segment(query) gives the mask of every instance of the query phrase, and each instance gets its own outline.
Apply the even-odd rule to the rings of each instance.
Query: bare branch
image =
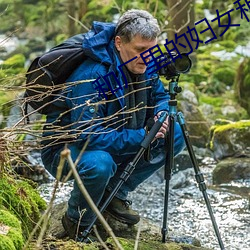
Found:
[[[113,232],[111,228],[106,221],[98,209],[90,196],[87,191],[83,183],[80,178],[79,174],[78,174],[72,159],[71,157],[70,150],[68,149],[66,149],[61,152],[61,156],[62,158],[66,158],[73,173],[74,178],[77,183],[80,190],[81,191],[92,210],[93,211],[94,211],[98,218],[100,222],[101,222],[105,229],[113,239],[115,243],[115,244],[119,250],[123,250],[123,248],[120,244]]]

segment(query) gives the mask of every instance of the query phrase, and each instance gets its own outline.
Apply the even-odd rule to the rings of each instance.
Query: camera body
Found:
[[[164,56],[157,59],[159,66],[158,74],[166,77],[167,81],[168,80],[172,79],[178,76],[182,73],[188,73],[191,68],[192,64],[192,62],[189,56],[185,53],[175,54],[177,53],[171,53],[171,55],[167,53],[164,53]]]

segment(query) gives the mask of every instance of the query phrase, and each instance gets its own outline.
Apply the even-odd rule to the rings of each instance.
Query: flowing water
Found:
[[[211,158],[205,158],[202,163],[201,170],[204,176],[207,187],[207,192],[220,233],[226,250],[250,250],[250,202],[249,198],[250,188],[250,180],[232,182],[228,184],[213,186],[212,181],[211,174],[215,164]],[[172,177],[170,184],[169,200],[168,205],[168,219],[167,224],[170,232],[179,237],[194,237],[200,240],[202,246],[217,250],[220,249],[202,193],[197,186],[194,175],[194,171],[191,167],[187,169],[176,173]],[[164,208],[165,181],[158,172],[144,183],[138,187],[137,191],[130,194],[130,197],[133,202],[133,208],[138,210],[141,216],[147,218],[161,228]],[[72,186],[71,181],[59,189],[55,203],[68,200]],[[45,200],[49,201],[54,182],[40,185],[40,191]]]

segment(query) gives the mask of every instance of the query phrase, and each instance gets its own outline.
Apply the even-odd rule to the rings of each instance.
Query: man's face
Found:
[[[124,63],[137,56],[138,57],[127,64],[126,65],[129,71],[135,74],[143,74],[146,70],[146,66],[143,60],[140,56],[142,52],[146,51],[157,44],[157,39],[149,40],[143,39],[140,35],[136,35],[130,42],[126,43],[122,41],[121,37],[117,36],[115,38],[115,45],[117,49],[120,53],[121,58]],[[150,53],[146,52],[148,53],[143,54],[143,57],[145,57]],[[151,58],[146,58],[147,62]]]

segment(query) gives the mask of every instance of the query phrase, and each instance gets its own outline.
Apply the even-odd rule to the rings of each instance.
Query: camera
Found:
[[[158,70],[158,74],[166,77],[167,80],[169,80],[178,76],[182,73],[188,73],[191,68],[192,64],[192,62],[190,58],[186,53],[182,53],[178,54],[172,52],[171,55],[167,53],[164,53],[164,56],[161,57],[157,59],[160,69]]]

